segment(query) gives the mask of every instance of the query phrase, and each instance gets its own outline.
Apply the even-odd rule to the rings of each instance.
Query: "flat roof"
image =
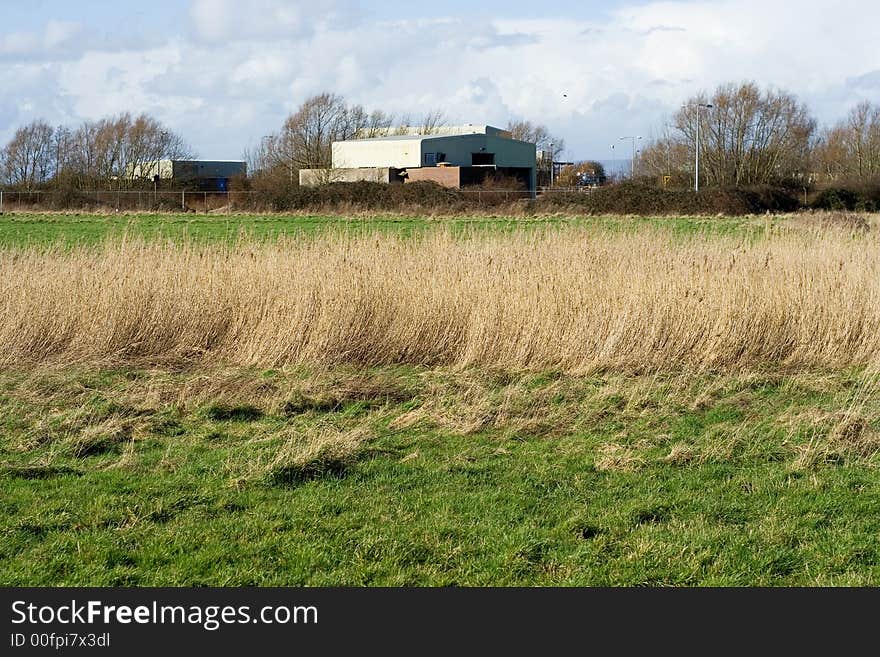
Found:
[[[479,132],[474,133],[452,134],[414,135],[395,135],[380,137],[357,139],[351,139],[333,142],[333,144],[362,143],[391,142],[413,142],[429,140],[446,139],[454,139],[468,137],[480,137],[488,139],[491,138],[535,146],[535,143],[514,139],[510,137],[496,134],[490,134]]]
[[[333,143],[368,142],[401,141],[417,141],[430,139],[456,137],[471,136],[475,134],[479,136],[487,136],[483,133],[469,133],[465,135],[454,134],[456,135],[394,135],[381,137],[377,137],[357,139],[350,139]]]

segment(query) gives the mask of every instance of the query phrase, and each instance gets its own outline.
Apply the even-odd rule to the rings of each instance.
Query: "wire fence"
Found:
[[[176,190],[149,191],[145,190],[100,190],[78,191],[0,191],[0,212],[8,212],[47,209],[69,209],[97,207],[120,211],[141,210],[175,210],[185,212],[211,212],[231,208],[235,201],[244,202],[252,192],[207,192]]]
[[[224,191],[148,190],[114,190],[68,191],[46,190],[16,191],[0,190],[0,212],[20,212],[53,209],[58,210],[100,208],[118,211],[170,211],[208,213],[218,213],[271,207],[273,198],[285,191]],[[448,194],[465,199],[497,203],[531,199],[550,194],[590,193],[591,187],[571,188],[554,187],[550,188],[540,188],[535,192],[525,190],[487,189],[449,189]]]

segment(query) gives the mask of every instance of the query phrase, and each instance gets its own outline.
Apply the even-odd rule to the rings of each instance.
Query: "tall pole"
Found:
[[[554,185],[554,145],[551,141],[549,145],[550,147],[550,187],[552,188]]]
[[[695,148],[695,180],[694,187],[695,193],[699,193],[699,166],[700,144],[701,109],[712,109],[714,105],[707,103],[698,103],[696,107],[697,111],[696,141]]]
[[[620,140],[630,140],[632,145],[631,170],[631,179],[635,178],[634,177],[635,153],[636,155],[635,140],[640,140],[643,138],[640,136],[625,136],[620,138]]]
[[[696,142],[695,153],[695,193],[699,193],[699,161],[700,143],[699,145],[700,137],[700,126],[701,120],[700,109],[698,106],[697,115]]]
[[[635,152],[635,140],[631,140],[632,151],[631,162],[631,179],[635,178],[634,177]]]

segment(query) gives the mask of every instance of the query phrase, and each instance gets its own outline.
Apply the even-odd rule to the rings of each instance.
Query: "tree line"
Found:
[[[23,190],[56,188],[87,189],[121,189],[138,185],[138,178],[151,178],[152,163],[165,159],[192,159],[196,154],[183,138],[149,115],[124,114],[86,122],[76,127],[52,126],[40,119],[18,129],[12,138],[0,151],[0,184]],[[263,137],[258,144],[245,150],[243,155],[253,184],[280,187],[298,184],[298,170],[308,168],[330,168],[332,163],[332,142],[350,139],[410,134],[437,134],[450,124],[444,110],[433,109],[416,118],[409,115],[398,115],[379,109],[368,111],[362,105],[349,103],[343,96],[327,92],[310,97],[285,119],[278,130]],[[563,139],[553,136],[545,126],[529,121],[510,121],[507,127],[514,138],[535,143],[544,156],[538,166],[548,175],[551,150],[556,155],[564,149]]]
[[[253,177],[275,184],[296,180],[299,169],[329,169],[332,165],[332,143],[338,141],[401,135],[427,135],[438,134],[449,125],[449,118],[443,110],[434,109],[417,118],[407,114],[399,115],[379,109],[368,111],[362,105],[349,103],[343,96],[327,92],[307,98],[283,123],[278,131],[263,137],[258,145],[246,150],[244,158]],[[512,138],[535,143],[543,157],[539,159],[539,169],[549,170],[551,159],[565,148],[563,139],[553,136],[546,126],[526,120],[511,120],[506,127]]]
[[[54,127],[42,120],[37,120],[18,129],[11,139],[0,151],[0,181],[19,189],[30,190],[50,187],[60,187],[78,189],[115,189],[128,187],[135,183],[133,174],[138,171],[149,171],[151,163],[164,159],[186,159],[194,157],[194,151],[181,137],[165,127],[160,121],[146,114],[134,116],[127,113],[94,121],[86,121],[76,127],[60,126]]]
[[[680,187],[693,184],[698,130],[701,185],[724,187],[742,187],[771,184],[811,185],[818,182],[839,182],[880,177],[880,107],[862,101],[837,123],[822,130],[806,105],[785,90],[763,89],[751,82],[720,85],[713,94],[701,93],[687,99],[660,136],[639,151],[634,168],[638,175]],[[180,136],[149,115],[123,114],[73,126],[52,126],[40,119],[20,128],[0,151],[0,183],[24,190],[52,187],[108,189],[124,188],[137,184],[132,173],[148,171],[150,163],[163,159],[190,159],[196,154]],[[244,153],[253,183],[271,186],[296,185],[300,168],[331,168],[333,141],[405,134],[436,134],[450,123],[443,110],[432,110],[415,119],[378,109],[368,110],[334,93],[322,93],[306,99],[278,128]],[[549,184],[550,165],[564,149],[564,141],[537,122],[513,119],[505,126],[513,138],[536,143],[538,151],[539,184]],[[598,163],[586,162],[557,173],[557,185],[578,186],[586,180],[604,182],[606,176]]]
[[[720,85],[712,95],[702,93],[688,99],[673,117],[661,136],[643,148],[637,157],[636,170],[640,176],[663,178],[664,184],[683,185],[693,183],[696,165],[697,134],[699,129],[700,183],[709,186],[736,187],[774,184],[807,186],[817,183],[830,183],[872,178],[880,174],[880,107],[866,102],[859,103],[846,117],[832,126],[821,129],[807,106],[790,93],[783,90],[761,88],[753,82]]]

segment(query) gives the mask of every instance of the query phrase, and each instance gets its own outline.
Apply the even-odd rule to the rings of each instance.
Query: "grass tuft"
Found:
[[[679,442],[673,445],[669,453],[661,460],[665,463],[672,465],[686,465],[698,462],[701,458],[701,454],[697,448],[686,443]]]
[[[116,452],[122,444],[131,440],[132,434],[132,425],[130,421],[119,418],[113,418],[103,421],[98,424],[86,426],[69,443],[68,449],[75,458],[85,458],[102,454],[108,452]]]
[[[598,447],[594,464],[597,470],[609,472],[633,472],[642,468],[645,464],[645,459],[634,449],[625,447],[621,445],[613,443],[604,443]]]
[[[266,480],[276,485],[294,485],[324,477],[343,477],[351,466],[365,453],[366,445],[375,436],[365,427],[358,427],[352,430],[342,431],[326,429],[316,434],[304,437],[299,436],[286,441],[264,468]]]

